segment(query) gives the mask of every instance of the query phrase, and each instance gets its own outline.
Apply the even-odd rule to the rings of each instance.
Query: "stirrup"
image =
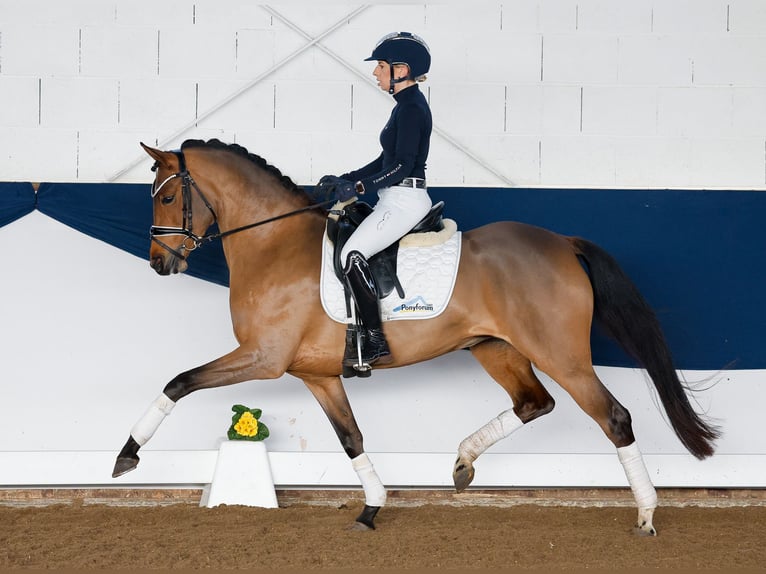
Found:
[[[343,368],[343,376],[348,378],[354,376],[367,377],[371,375],[372,367],[377,364],[382,365],[390,364],[393,360],[382,330],[378,333],[383,339],[382,344],[375,349],[377,353],[375,357],[369,358],[370,353],[365,353],[365,347],[371,343],[372,338],[372,331],[364,329],[362,325],[358,324],[353,327],[347,327],[346,338],[346,348],[342,364]]]
[[[362,353],[363,339],[366,333],[358,318],[356,324],[347,326],[346,335],[346,347],[342,364],[342,376],[345,378],[351,378],[355,376],[362,378],[366,378],[371,376],[372,369],[371,365],[363,360]]]

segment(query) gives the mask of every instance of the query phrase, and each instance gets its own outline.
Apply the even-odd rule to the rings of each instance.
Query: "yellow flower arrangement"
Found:
[[[234,426],[234,428],[238,434],[249,437],[256,436],[258,431],[258,420],[249,411],[243,413],[238,422]]]
[[[250,409],[243,405],[234,405],[231,410],[235,413],[232,418],[232,423],[228,431],[227,435],[230,440],[244,440],[259,441],[263,440],[269,436],[269,431],[265,424],[258,420],[263,412],[259,409]]]

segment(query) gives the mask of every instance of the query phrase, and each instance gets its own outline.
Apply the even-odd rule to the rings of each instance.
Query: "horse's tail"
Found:
[[[705,421],[696,413],[687,396],[685,386],[679,379],[666,341],[659,322],[654,312],[637,288],[612,256],[599,246],[581,238],[570,238],[576,252],[586,263],[594,295],[594,319],[649,373],[675,433],[690,453],[701,459],[712,455],[714,450],[713,442],[719,435],[719,430]]]

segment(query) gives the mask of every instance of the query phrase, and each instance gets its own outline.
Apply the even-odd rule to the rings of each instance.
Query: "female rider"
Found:
[[[378,200],[372,212],[349,238],[341,253],[345,280],[356,304],[359,318],[366,332],[363,338],[361,369],[367,370],[373,364],[386,364],[392,361],[380,318],[378,291],[366,260],[402,237],[428,213],[432,203],[426,187],[425,172],[432,128],[432,120],[429,106],[417,83],[424,80],[430,66],[431,57],[428,47],[420,37],[408,32],[396,32],[383,37],[365,61],[378,61],[373,73],[380,88],[392,95],[396,103],[389,118],[380,135],[381,154],[367,165],[339,176],[324,176],[317,185],[319,192],[334,193],[338,201],[346,201],[357,195],[370,195],[377,192]],[[343,365],[360,368],[356,358],[345,357]]]

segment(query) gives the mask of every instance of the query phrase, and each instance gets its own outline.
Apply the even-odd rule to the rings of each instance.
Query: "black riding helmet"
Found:
[[[429,70],[431,61],[430,51],[424,40],[415,34],[408,32],[393,32],[383,37],[375,47],[370,57],[366,58],[365,61],[386,61],[391,67],[391,78],[389,93],[393,94],[394,84],[409,79],[418,80],[424,77]],[[395,80],[393,68],[394,64],[406,64],[409,68],[409,73],[407,77]]]

